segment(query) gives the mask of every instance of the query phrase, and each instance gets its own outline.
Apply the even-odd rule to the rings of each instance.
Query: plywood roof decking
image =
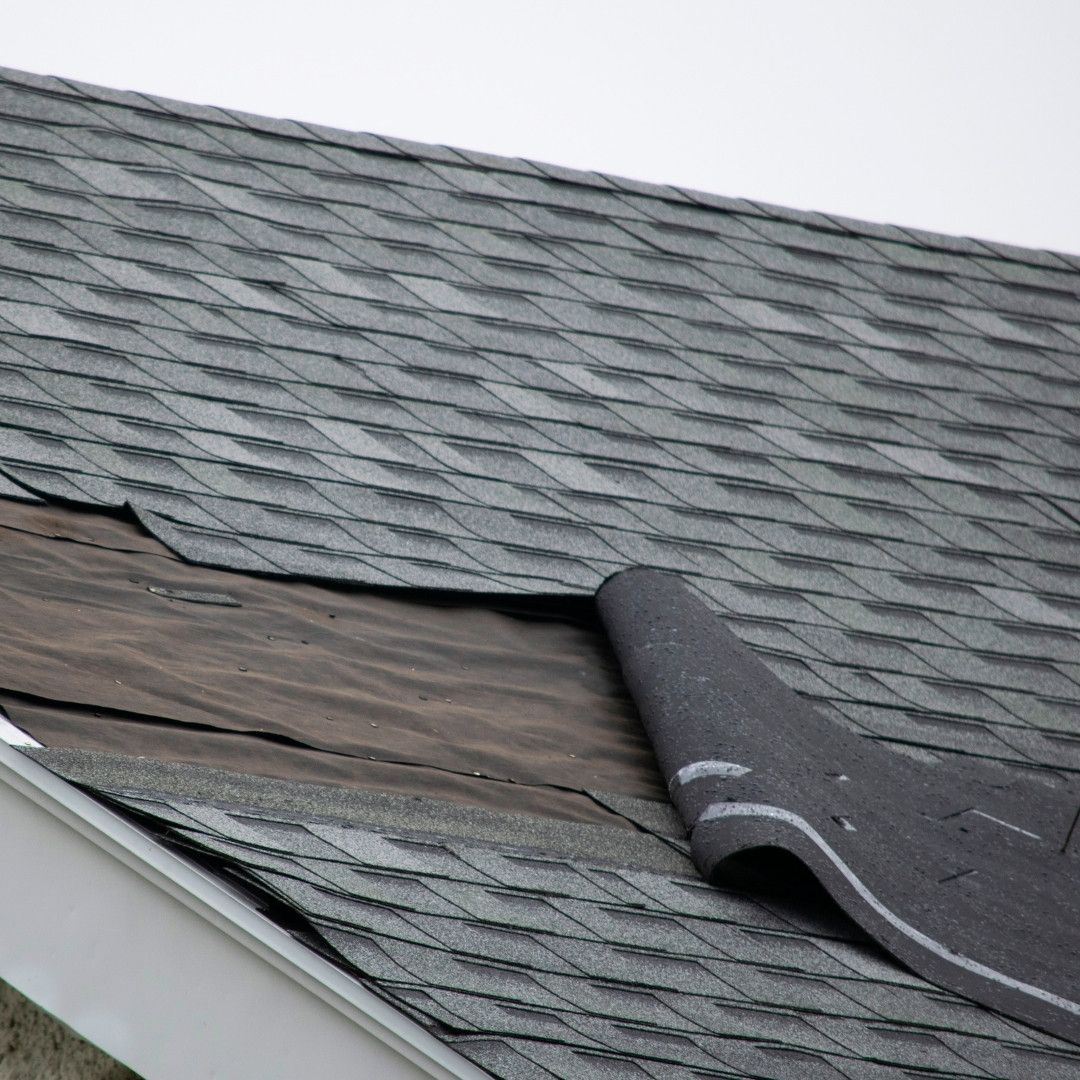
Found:
[[[14,721],[47,746],[96,749],[225,767],[242,772],[452,798],[505,810],[593,821],[616,820],[582,792],[593,788],[664,800],[666,791],[601,629],[582,603],[549,604],[549,616],[504,600],[500,611],[463,597],[408,597],[189,566],[133,524],[97,513],[0,500],[0,594],[4,611],[4,647],[0,652],[0,702]]]

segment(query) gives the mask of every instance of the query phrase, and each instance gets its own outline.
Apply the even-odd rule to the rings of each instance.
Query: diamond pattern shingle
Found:
[[[590,593],[613,571],[640,563],[680,571],[783,679],[856,730],[914,752],[973,754],[1038,768],[1080,770],[1080,494],[1080,262],[1076,258],[839,219],[485,155],[277,121],[3,71],[0,84],[0,495],[130,507],[153,534],[197,563],[350,582],[491,592]],[[399,1003],[442,1024],[466,1053],[503,1076],[896,1076],[907,1067],[949,1075],[1071,1075],[1077,1064],[951,999],[859,972],[854,945],[826,942],[857,975],[772,989],[715,952],[699,957],[684,999],[675,999],[656,957],[624,956],[626,983],[652,996],[605,1021],[601,982],[580,977],[566,993],[538,987],[532,1013],[500,1011],[455,973],[438,989],[409,974],[425,944],[351,935],[361,969],[381,958]],[[725,1037],[699,1036],[719,984],[743,1009]],[[480,923],[505,921],[469,880],[456,893]],[[698,911],[675,910],[678,940],[691,916],[717,926],[714,896]],[[660,912],[668,887],[651,880],[639,903]],[[608,914],[578,912],[582,941]],[[552,926],[546,953],[559,958],[568,939]],[[599,995],[586,1009],[570,1004],[586,983]]]
[[[875,1078],[885,1080],[911,1075],[986,1077],[1071,1076],[1080,1065],[1076,1049],[977,1008],[901,970],[851,927],[781,900],[706,887],[690,876],[641,870],[599,860],[382,828],[167,797],[118,796],[122,804],[162,828],[187,851],[238,865],[253,888],[287,901],[332,952],[465,1055],[500,1077],[680,1077],[723,1076]]]

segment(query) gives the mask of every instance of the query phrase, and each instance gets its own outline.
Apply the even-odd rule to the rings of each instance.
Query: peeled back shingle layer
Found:
[[[808,867],[845,911],[894,957],[932,982],[1074,1042],[1080,1042],[1080,989],[1074,960],[1080,953],[1080,939],[1071,920],[1059,917],[1071,907],[1080,882],[1080,868],[1072,842],[1080,799],[1080,786],[1048,770],[1037,777],[974,758],[945,765],[903,758],[821,716],[772,674],[675,576],[640,568],[613,577],[597,595],[600,610],[671,794],[690,835],[694,861],[706,879],[713,880],[731,857],[741,852],[781,849]]]
[[[486,156],[251,117],[8,72],[0,80],[0,464],[8,488],[105,508],[128,504],[151,533],[186,558],[215,566],[354,583],[492,592],[590,593],[614,571],[640,564],[680,573],[782,680],[838,723],[899,751],[944,764],[970,755],[1038,773],[1080,768],[1077,388],[1080,383],[1080,259],[797,212]],[[1026,1075],[1018,1065],[971,1065],[972,1074]],[[861,1074],[883,1055],[860,1043]],[[919,1066],[963,1072],[924,1055]]]

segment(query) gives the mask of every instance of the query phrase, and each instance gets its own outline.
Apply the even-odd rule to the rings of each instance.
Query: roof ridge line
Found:
[[[840,214],[787,207],[762,201],[726,196],[671,184],[662,184],[530,160],[333,127],[312,122],[270,117],[241,110],[198,104],[132,90],[118,90],[91,83],[0,66],[0,82],[18,85],[35,92],[66,96],[257,131],[276,137],[322,142],[354,149],[479,170],[513,172],[548,180],[697,206],[701,208],[796,224],[811,230],[877,240],[889,240],[917,248],[981,256],[1045,267],[1048,258],[1057,262],[1056,270],[1080,271],[1080,256],[1046,249],[953,235],[917,227],[867,221]]]

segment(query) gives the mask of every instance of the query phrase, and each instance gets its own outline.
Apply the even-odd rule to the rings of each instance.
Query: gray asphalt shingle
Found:
[[[1057,737],[1080,732],[1080,555],[1076,436],[1080,395],[1080,260],[806,213],[478,154],[253,117],[0,71],[0,496],[131,507],[150,531],[185,557],[212,565],[364,584],[514,593],[592,593],[610,572],[639,563],[682,571],[783,678],[877,739],[1051,769],[1080,770],[1080,752]],[[1029,1031],[982,1030],[989,1015],[908,987],[901,975],[861,972],[852,943],[836,945],[859,985],[770,984],[756,962],[719,940],[735,900],[645,877],[619,879],[662,923],[652,953],[617,954],[615,942],[649,933],[601,907],[596,879],[575,863],[566,870],[579,928],[598,926],[591,952],[564,931],[572,916],[552,906],[532,919],[459,883],[471,921],[527,937],[577,973],[563,995],[536,982],[532,1015],[499,1012],[515,995],[446,961],[440,998],[413,970],[432,949],[369,924],[335,947],[434,1025],[498,1076],[613,1076],[634,1057],[640,1075],[899,1076],[912,1067],[952,1075],[1072,1075],[1075,1056],[1053,1057]],[[715,965],[681,969],[659,942],[689,933],[714,951]],[[446,854],[411,861],[413,881],[445,881]],[[533,897],[538,885],[503,868],[501,895]],[[483,953],[509,970],[522,961],[520,939]],[[349,857],[381,867],[387,850],[373,839]],[[682,1031],[671,1028],[678,986],[693,998]],[[767,1003],[726,1015],[709,994]],[[872,1030],[868,1012],[912,1029],[899,1037]],[[613,1005],[608,982],[656,1000]],[[844,1028],[825,1025],[848,994],[849,1005]],[[768,915],[743,907],[741,917],[761,930]],[[441,896],[425,917],[443,918],[450,901]],[[703,1015],[719,1017],[709,1038],[699,1033]],[[770,958],[789,946],[769,938]]]
[[[505,1080],[532,1075],[520,1061],[542,1062],[559,1076],[870,1076],[885,1080],[911,1073],[1007,1077],[1071,1075],[1080,1058],[1057,1040],[1005,1022],[900,970],[850,927],[785,921],[791,907],[772,913],[742,894],[702,886],[690,878],[632,869],[578,855],[556,859],[475,840],[452,841],[414,831],[319,819],[173,796],[144,797],[118,793],[115,797],[189,850],[229,861],[255,887],[287,899],[311,930],[365,977],[463,1053]]]

